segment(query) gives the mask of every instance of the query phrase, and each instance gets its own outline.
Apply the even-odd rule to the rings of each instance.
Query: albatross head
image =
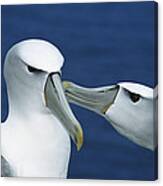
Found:
[[[138,144],[149,149],[154,150],[156,143],[156,136],[157,130],[155,127],[155,122],[156,116],[155,111],[156,105],[157,95],[155,95],[153,89],[143,85],[136,83],[124,82],[126,83],[120,83],[115,85],[97,88],[87,88],[79,86],[71,82],[65,81],[64,86],[66,90],[66,94],[70,102],[74,103],[81,106],[93,111],[101,115],[106,118],[119,133],[128,138],[137,144]]]
[[[46,41],[37,39],[29,39],[16,44],[11,48],[7,54],[5,61],[4,74],[7,85],[8,94],[10,107],[11,107],[11,112],[16,112],[26,114],[24,107],[31,113],[35,111],[38,111],[45,114],[47,110],[57,117],[72,138],[76,144],[78,149],[79,150],[82,145],[83,141],[83,133],[79,123],[72,112],[65,96],[61,81],[61,69],[63,65],[64,60],[63,56],[57,47],[50,43]]]

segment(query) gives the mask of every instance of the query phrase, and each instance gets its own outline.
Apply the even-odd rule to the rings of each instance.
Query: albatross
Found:
[[[95,88],[88,88],[81,86],[69,81],[65,81],[63,82],[69,102],[73,103],[90,110],[95,112],[103,117],[122,135],[126,137],[133,142],[145,148],[149,149],[153,151],[157,145],[157,86],[153,89],[144,85],[138,83],[132,82],[121,82],[114,85]]]
[[[2,141],[1,145],[2,149],[2,174],[4,177],[7,172],[7,176],[28,177],[47,177],[66,178],[71,149],[70,136],[76,145],[78,150],[81,148],[83,141],[83,134],[82,129],[78,121],[72,112],[65,95],[61,80],[61,69],[63,65],[64,58],[59,49],[48,41],[37,39],[28,39],[15,44],[8,52],[5,59],[4,72],[4,76],[6,81],[9,104],[9,112],[7,120],[1,125],[1,137]]]

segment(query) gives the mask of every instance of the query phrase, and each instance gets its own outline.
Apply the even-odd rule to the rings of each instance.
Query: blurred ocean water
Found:
[[[65,63],[63,69],[63,80],[70,80],[82,85],[89,87],[95,87],[103,85],[110,85],[122,81],[132,81],[141,83],[151,87],[156,86],[155,74],[154,69],[155,65],[154,46],[155,42],[154,38],[155,10],[156,3],[152,2],[111,3],[77,4],[43,5],[30,5],[2,6],[2,71],[6,52],[13,44],[24,39],[31,38],[40,38],[48,40],[58,46],[65,57]],[[116,132],[107,121],[94,113],[72,105],[72,108],[82,125],[84,132],[84,145],[82,151],[78,152],[72,143],[72,154],[69,169],[68,178],[84,178],[107,179],[129,179],[152,180],[155,178],[155,153],[138,146],[134,144]],[[2,74],[2,106],[1,120],[4,121],[8,113],[8,106],[5,82]]]

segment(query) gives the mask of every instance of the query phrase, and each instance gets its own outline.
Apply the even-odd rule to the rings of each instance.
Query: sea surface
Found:
[[[154,50],[155,39],[154,41],[155,9],[156,3],[152,2],[126,3],[103,3],[85,4],[33,5],[2,6],[2,70],[3,70],[4,59],[7,52],[10,47],[17,42],[29,38],[39,38],[48,40],[58,46],[62,52],[65,58],[65,63],[62,69],[62,79],[71,81],[89,87],[95,87],[115,84],[120,81],[128,81],[137,82],[152,87],[156,85],[157,81],[155,78],[156,74],[155,67],[156,67]],[[92,112],[76,106],[72,104],[72,108],[83,128],[84,132],[84,146],[78,153],[75,146],[72,142],[72,148],[71,159],[69,167],[68,178],[105,179],[118,179],[153,180],[156,174],[155,153],[152,152],[133,143],[116,132],[110,124],[103,118]],[[8,113],[8,106],[5,82],[2,71],[2,108],[1,120],[4,121]]]

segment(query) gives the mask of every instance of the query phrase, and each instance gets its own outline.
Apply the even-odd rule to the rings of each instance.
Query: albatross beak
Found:
[[[79,151],[83,143],[83,132],[81,127],[79,123],[72,112],[72,111],[66,98],[62,84],[60,77],[60,75],[56,73],[57,74],[50,74],[47,80],[45,88],[45,99],[46,105],[51,111],[60,121],[69,134],[76,145]]]
[[[66,96],[67,96],[69,101],[82,107],[86,108],[95,112],[99,114],[104,116],[106,112],[112,104],[113,104],[119,89],[119,86],[117,85],[103,87],[97,88],[87,88],[79,86],[73,83],[68,81],[64,81],[63,84],[64,87],[66,91]]]

